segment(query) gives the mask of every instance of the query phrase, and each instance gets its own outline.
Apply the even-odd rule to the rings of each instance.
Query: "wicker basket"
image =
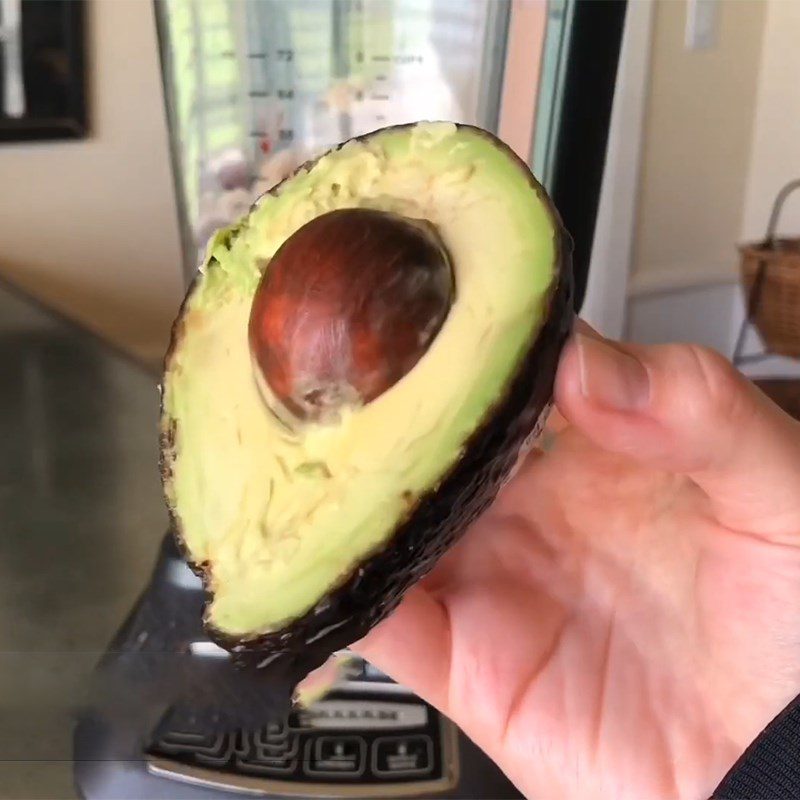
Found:
[[[763,242],[740,245],[742,279],[747,299],[748,319],[758,330],[768,351],[775,354],[800,358],[800,238],[775,238],[775,231],[782,206],[788,195],[800,187],[800,178],[786,185],[777,196],[770,218],[767,234]]]

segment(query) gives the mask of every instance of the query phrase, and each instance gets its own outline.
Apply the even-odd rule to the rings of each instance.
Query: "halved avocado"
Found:
[[[191,564],[204,580],[208,595],[205,619],[210,636],[222,646],[261,665],[279,660],[300,678],[335,652],[361,637],[393,609],[410,586],[427,572],[492,500],[525,445],[538,433],[549,407],[558,357],[573,320],[570,240],[550,200],[522,161],[488,132],[469,126],[438,122],[389,127],[348,142],[306,166],[256,202],[248,216],[216,236],[176,321],[165,364],[161,429],[163,482],[176,533]],[[342,208],[376,210],[434,233],[452,270],[453,289],[443,321],[415,364],[377,396],[344,406],[331,418],[301,418],[271,395],[248,334],[256,296],[298,230]]]

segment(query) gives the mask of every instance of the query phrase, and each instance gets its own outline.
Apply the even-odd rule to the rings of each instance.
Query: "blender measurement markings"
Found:
[[[280,129],[278,132],[278,137],[279,141],[286,142],[293,141],[295,133],[293,129]],[[254,130],[249,133],[249,137],[262,139],[268,137],[269,133],[263,130]]]
[[[407,55],[397,55],[393,57],[386,55],[375,55],[371,57],[371,61],[378,63],[389,63],[393,61],[399,64],[423,63],[423,55],[418,55],[409,54]]]

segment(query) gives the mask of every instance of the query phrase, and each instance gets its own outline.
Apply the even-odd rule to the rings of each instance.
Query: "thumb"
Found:
[[[800,543],[800,424],[785,414],[716,352],[691,345],[639,346],[610,342],[581,324],[565,349],[556,382],[556,403],[562,414],[596,444],[608,450],[623,453],[652,466],[687,475],[709,496],[717,520],[727,527],[782,542]]]

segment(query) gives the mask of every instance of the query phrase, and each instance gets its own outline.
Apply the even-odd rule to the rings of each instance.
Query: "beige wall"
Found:
[[[771,0],[768,6],[752,148],[744,207],[742,234],[746,239],[763,237],[772,204],[778,190],[791,179],[800,177],[800,45],[797,40],[800,33],[800,2],[789,0]],[[787,202],[778,231],[800,236],[800,191]]]
[[[89,26],[91,137],[84,141],[0,146],[0,273],[151,363],[160,358],[181,292],[179,237],[169,162],[152,3],[147,0],[96,0],[87,4]]]
[[[638,216],[633,249],[634,283],[646,273],[674,273],[690,281],[693,271],[711,275],[734,271],[736,267],[735,245],[739,240],[750,150],[767,2],[763,0],[721,0],[718,6],[717,42],[712,49],[693,51],[684,48],[686,4],[683,0],[657,0],[654,19],[650,85],[646,110]],[[774,5],[800,5],[795,3],[772,0]]]

